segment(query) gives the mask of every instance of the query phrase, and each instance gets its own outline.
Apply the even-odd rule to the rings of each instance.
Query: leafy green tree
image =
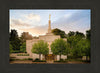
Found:
[[[11,41],[11,45],[13,46],[13,50],[18,50],[16,51],[20,50],[20,48],[21,42],[19,38],[17,38]]]
[[[24,42],[20,47],[20,52],[26,53],[26,42]]]
[[[64,55],[68,55],[71,54],[71,50],[70,45],[71,44],[67,43],[65,51],[63,53]]]
[[[76,56],[90,56],[90,44],[89,40],[85,39],[81,39],[83,40],[80,40],[77,44],[75,51],[77,53],[74,53],[78,55]]]
[[[12,46],[14,51],[17,52],[15,51],[20,51],[21,40],[19,39],[18,35],[17,30],[11,30],[10,35],[10,43]]]
[[[70,31],[68,34],[67,41],[70,45],[70,47],[71,49],[75,47],[77,43],[78,42],[82,39],[86,37],[85,36],[83,33],[76,31],[77,32]]]
[[[76,31],[75,35],[79,40],[85,38],[85,36],[82,32]]]
[[[68,37],[76,35],[75,34],[75,32],[73,31],[69,31],[68,36]]]
[[[52,50],[53,54],[58,55],[60,55],[60,61],[61,59],[61,54],[65,54],[64,50],[65,52],[67,45],[67,44],[65,40],[61,39],[56,39],[53,43],[52,41],[51,48],[51,52]]]
[[[71,30],[68,34],[67,40],[67,44],[68,42],[70,46],[69,46],[71,50],[70,54],[74,56],[75,57],[81,56],[79,55],[78,55],[81,49],[80,48],[76,48],[76,47],[80,40],[85,39],[85,35],[82,33],[78,31],[74,32],[72,31],[71,33]]]
[[[25,42],[27,41],[25,40],[32,40],[34,38],[27,32],[23,32],[20,37],[22,43]]]
[[[86,33],[86,37],[89,41],[90,40],[91,34],[91,30],[87,30]]]
[[[66,37],[66,33],[63,31],[57,28],[55,29],[53,29],[52,32],[53,33],[56,35],[60,35],[61,38],[65,38]]]
[[[78,41],[75,36],[71,36],[67,38],[67,43],[71,44],[70,45],[70,47],[72,50],[75,46],[77,41]]]
[[[18,35],[17,30],[13,29],[12,31],[11,29],[10,36],[10,41],[12,41],[16,39],[17,37],[18,39]]]
[[[13,47],[10,43],[9,45],[9,52],[12,53],[13,53]]]
[[[41,54],[45,55],[48,54],[49,50],[47,42],[45,42],[42,40],[38,41],[38,42],[33,44],[32,48],[31,52],[32,50],[32,54],[33,53],[39,54],[39,59],[41,59]]]

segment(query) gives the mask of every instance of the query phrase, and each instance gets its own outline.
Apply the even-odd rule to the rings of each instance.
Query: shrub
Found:
[[[46,60],[40,60],[37,58],[32,62],[46,62]]]
[[[32,58],[28,58],[28,60],[34,60]]]
[[[21,60],[19,59],[10,59],[10,61]]]

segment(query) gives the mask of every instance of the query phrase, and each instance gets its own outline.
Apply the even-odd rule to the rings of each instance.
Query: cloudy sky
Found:
[[[20,36],[22,32],[28,32],[33,36],[43,35],[47,33],[48,26],[49,14],[51,14],[51,27],[52,29],[57,28],[58,28],[66,32],[67,34],[70,31],[79,31],[85,33],[86,30],[90,29],[91,21],[91,11],[88,9],[70,9],[72,10],[68,9],[66,9],[62,10],[64,9],[59,10],[55,9],[51,10],[50,9],[48,10],[44,9],[46,10],[41,9],[43,10],[37,10],[39,9],[34,10],[34,9],[32,10],[28,9],[22,10],[24,9],[10,9],[10,30],[12,29],[16,29],[17,31],[19,36]]]

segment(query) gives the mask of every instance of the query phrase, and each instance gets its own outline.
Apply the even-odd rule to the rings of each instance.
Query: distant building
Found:
[[[32,46],[32,45],[40,40],[43,40],[49,44],[49,53],[46,57],[48,58],[48,57],[52,59],[53,60],[59,60],[59,55],[53,55],[52,50],[51,52],[51,47],[50,46],[54,40],[60,38],[60,35],[54,35],[51,31],[51,25],[50,14],[49,16],[49,20],[48,24],[49,22],[48,29],[48,33],[45,34],[47,35],[41,35],[37,38],[33,38],[32,40],[26,40],[26,50],[29,55],[33,58],[33,60],[40,57],[39,56],[39,55],[31,52]],[[66,59],[68,57],[64,55],[63,54],[61,58],[64,59]],[[41,57],[41,60],[44,60],[45,59],[45,56],[43,54]],[[64,40],[66,40],[65,38]]]

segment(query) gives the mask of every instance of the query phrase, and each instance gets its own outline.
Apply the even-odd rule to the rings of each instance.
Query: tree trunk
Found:
[[[88,61],[88,56],[86,56],[86,61]]]
[[[61,53],[60,55],[60,61],[61,59]]]
[[[41,54],[39,54],[39,60],[41,60]]]
[[[46,55],[44,55],[44,60],[46,60]]]

